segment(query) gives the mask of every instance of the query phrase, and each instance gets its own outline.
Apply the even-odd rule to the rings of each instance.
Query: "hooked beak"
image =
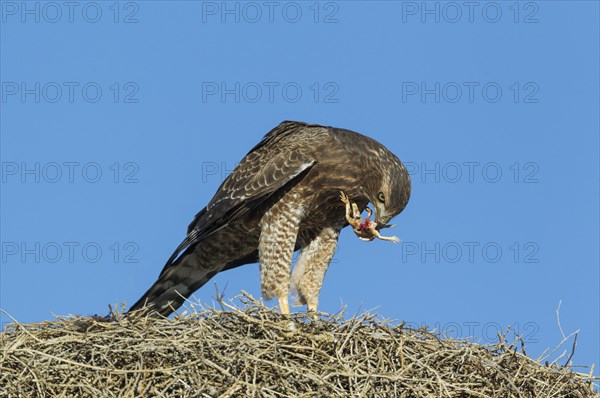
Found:
[[[376,207],[378,206],[374,206],[376,211],[376,215],[377,229],[381,229],[393,227],[395,225],[393,224],[386,224],[391,220],[392,216],[391,215],[383,214],[380,213],[378,208]]]

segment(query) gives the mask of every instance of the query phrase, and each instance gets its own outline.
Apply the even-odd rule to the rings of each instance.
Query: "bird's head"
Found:
[[[375,173],[365,184],[365,194],[373,205],[376,215],[376,221],[379,225],[378,228],[385,228],[387,223],[395,216],[402,212],[406,206],[409,200],[411,191],[411,183],[410,176],[406,168],[395,155],[389,153],[391,156],[385,166],[373,168]]]

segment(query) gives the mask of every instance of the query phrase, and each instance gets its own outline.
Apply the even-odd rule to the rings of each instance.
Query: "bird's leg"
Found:
[[[285,315],[289,315],[290,314],[290,310],[288,300],[288,295],[286,294],[287,295],[282,295],[278,296],[278,300],[281,313]]]
[[[329,227],[324,227],[316,237],[309,242],[307,246],[303,247],[292,272],[291,282],[291,286],[298,296],[298,300],[296,305],[306,304],[308,312],[313,312],[315,319],[318,305],[318,297],[323,281],[326,272],[335,252],[339,235],[339,230]]]
[[[297,238],[299,227],[302,217],[302,209],[298,206],[295,195],[289,198],[285,197],[270,208],[262,217],[259,224],[261,228],[258,247],[260,263],[261,289],[263,295],[267,300],[277,297],[282,314],[290,314],[288,298],[290,283],[290,266]]]

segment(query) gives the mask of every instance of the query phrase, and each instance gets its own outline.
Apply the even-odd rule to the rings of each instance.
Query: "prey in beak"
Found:
[[[376,209],[376,216],[375,223],[377,224],[376,229],[379,230],[387,228],[391,228],[395,226],[395,224],[387,224],[387,222],[392,218],[390,217],[381,217],[378,215],[377,208]],[[367,206],[366,210],[368,214],[368,218],[371,216],[372,212]]]
[[[340,194],[341,201],[346,205],[346,213],[345,215],[348,222],[352,227],[356,235],[362,240],[367,241],[371,241],[376,238],[389,241],[396,243],[401,240],[395,236],[388,237],[380,235],[379,230],[386,228],[390,228],[395,225],[386,223],[390,218],[382,218],[381,222],[371,220],[372,211],[368,206],[366,209],[367,215],[364,221],[356,203],[351,203],[346,194],[342,191]]]

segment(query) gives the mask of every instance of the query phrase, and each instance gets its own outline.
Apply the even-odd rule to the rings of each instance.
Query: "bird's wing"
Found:
[[[229,221],[243,216],[254,209],[287,184],[293,183],[315,164],[315,159],[311,156],[302,143],[291,140],[281,141],[287,136],[292,135],[307,124],[297,122],[284,122],[271,131],[250,151],[221,185],[213,198],[207,206],[197,214],[188,228],[188,235],[171,256],[160,275],[172,265],[183,251],[202,240],[209,235],[226,226]]]

